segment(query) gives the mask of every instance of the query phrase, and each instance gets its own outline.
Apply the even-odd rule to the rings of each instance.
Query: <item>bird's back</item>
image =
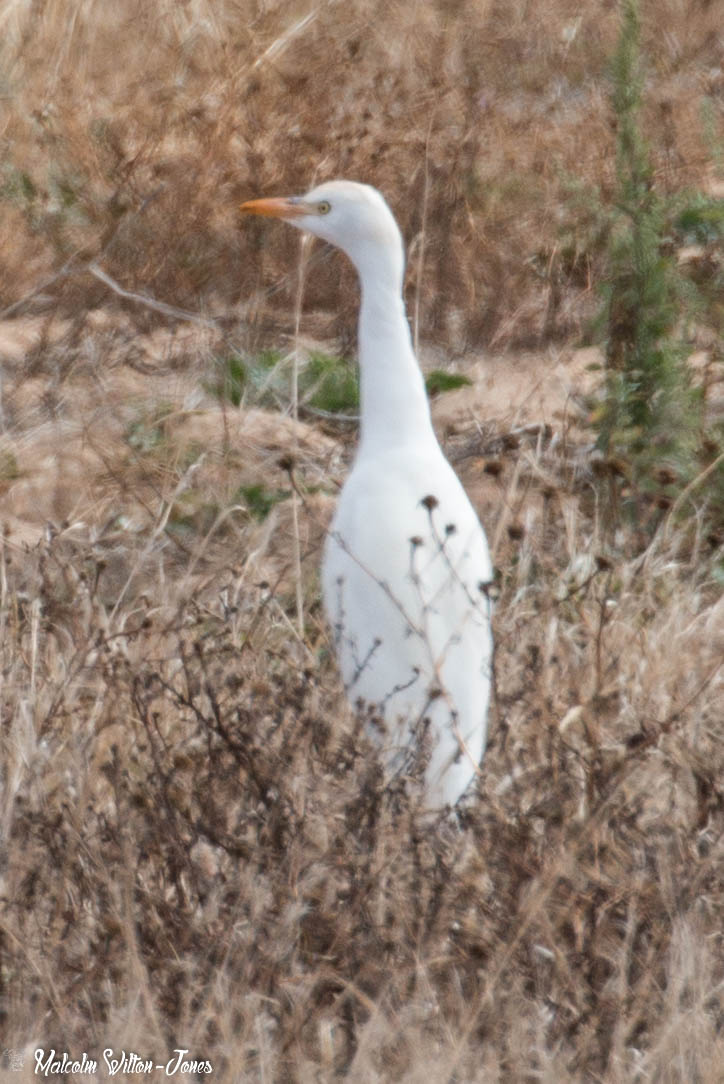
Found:
[[[455,802],[474,776],[484,748],[491,661],[490,607],[486,590],[492,573],[485,535],[460,482],[435,442],[423,441],[421,445],[359,458],[343,490],[327,543],[323,568],[324,600],[334,636],[343,677],[350,699],[379,709],[387,724],[388,762],[393,769],[403,766],[407,752],[423,735],[429,762],[426,771],[426,797],[432,806]]]

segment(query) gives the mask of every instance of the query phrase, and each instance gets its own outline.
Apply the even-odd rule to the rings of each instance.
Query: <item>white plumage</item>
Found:
[[[344,485],[326,544],[322,568],[323,597],[348,698],[383,718],[386,760],[390,773],[404,770],[412,751],[423,753],[426,805],[432,809],[455,803],[475,777],[485,746],[492,652],[488,587],[493,576],[485,534],[462,486],[442,452],[433,431],[423,377],[414,353],[402,298],[404,247],[398,227],[381,193],[366,185],[343,180],[324,183],[302,197],[254,200],[241,205],[246,212],[280,217],[344,250],[357,269],[361,285],[359,352],[361,392],[361,434],[353,469]]]

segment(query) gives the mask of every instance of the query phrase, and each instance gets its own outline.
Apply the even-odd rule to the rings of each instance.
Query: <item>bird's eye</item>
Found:
[[[319,214],[324,215],[328,214],[331,209],[331,205],[328,201],[324,200],[318,203],[317,208]]]

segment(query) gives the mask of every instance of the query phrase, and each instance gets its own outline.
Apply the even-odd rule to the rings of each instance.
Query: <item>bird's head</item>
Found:
[[[371,186],[346,180],[336,180],[323,183],[302,196],[257,199],[242,203],[241,212],[280,218],[301,229],[319,237],[345,252],[355,265],[364,281],[366,272],[379,275],[385,265],[395,278],[401,280],[404,260],[402,238],[394,218],[383,196]]]

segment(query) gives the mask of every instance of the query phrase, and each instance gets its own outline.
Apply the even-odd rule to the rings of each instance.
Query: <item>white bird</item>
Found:
[[[355,265],[361,284],[359,343],[361,433],[353,468],[343,488],[326,542],[322,568],[323,599],[349,701],[382,721],[388,772],[393,775],[413,763],[425,765],[425,806],[431,810],[454,804],[476,776],[485,746],[492,657],[491,610],[488,592],[493,573],[485,533],[461,484],[442,451],[433,430],[423,376],[414,353],[403,301],[404,248],[399,228],[382,194],[368,185],[340,180],[321,184],[303,196],[250,200],[241,206],[243,212],[280,218],[340,248]]]

